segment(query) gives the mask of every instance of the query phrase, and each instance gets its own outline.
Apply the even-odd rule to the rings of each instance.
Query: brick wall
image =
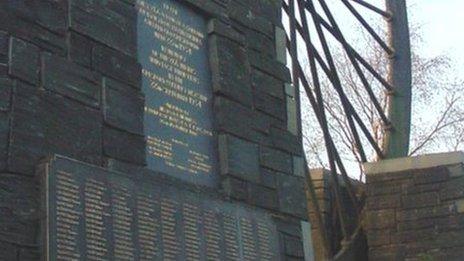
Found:
[[[356,256],[355,260],[365,260],[365,253],[363,252],[365,244],[364,236],[361,230],[355,238],[350,242],[344,242],[349,244],[342,245],[343,236],[339,219],[339,214],[337,211],[337,204],[335,196],[334,186],[330,171],[325,169],[311,169],[310,174],[315,190],[316,196],[319,206],[325,229],[329,243],[330,251],[334,256],[342,251],[343,246],[345,248],[341,258],[334,260],[345,260],[344,257],[348,255]],[[357,228],[358,222],[355,208],[349,196],[346,184],[341,176],[338,175],[343,207],[346,212],[345,216],[348,230],[350,234],[354,234]],[[311,223],[314,252],[316,260],[323,260],[325,254],[315,211],[310,193],[307,192],[309,218]],[[351,183],[359,196],[366,186],[359,181],[351,180]]]
[[[41,159],[52,154],[59,154],[96,165],[124,171],[143,168],[145,164],[145,141],[143,133],[143,117],[144,97],[141,91],[141,68],[137,60],[137,14],[134,0],[5,0],[0,3],[0,250],[8,260],[29,260],[38,258],[37,243],[39,215],[34,168]],[[303,189],[303,164],[298,122],[298,91],[290,84],[290,74],[285,64],[284,35],[280,20],[280,2],[268,0],[183,0],[209,18],[209,49],[214,97],[215,127],[217,131],[221,184],[217,189],[227,200],[244,202],[273,212],[279,225],[283,257],[301,261],[303,254],[301,239],[300,219],[306,219],[306,206]]]
[[[463,154],[457,153],[425,156],[417,158],[392,160],[381,164],[385,167],[377,168],[374,164],[368,167],[367,183],[368,189],[366,223],[370,260],[461,260],[464,255],[464,183]]]

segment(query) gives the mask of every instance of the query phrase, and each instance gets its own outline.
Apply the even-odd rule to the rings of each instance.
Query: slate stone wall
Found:
[[[369,249],[369,260],[462,260],[464,253],[464,173],[463,164],[456,164],[425,169],[371,175],[367,175],[368,190],[366,220],[366,225]]]
[[[145,167],[145,139],[143,133],[143,119],[144,97],[141,91],[141,68],[137,60],[137,14],[134,0],[6,0],[0,2],[0,251],[7,260],[38,260],[38,225],[40,220],[37,187],[33,169],[40,160],[52,154],[59,154],[96,165],[119,170],[133,170]],[[302,152],[297,105],[298,93],[290,83],[290,75],[285,63],[285,35],[281,25],[280,2],[276,0],[182,0],[206,15],[209,19],[208,31],[214,100],[215,123],[217,131],[221,184],[216,190],[229,200],[240,201],[272,211],[279,225],[283,259],[303,260],[300,220],[306,219]]]

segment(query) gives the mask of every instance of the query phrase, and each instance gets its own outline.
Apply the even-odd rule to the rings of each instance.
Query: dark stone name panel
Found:
[[[158,180],[152,180],[146,176],[138,180],[136,175],[128,176],[66,158],[56,156],[38,169],[43,185],[42,197],[43,209],[47,217],[42,226],[44,241],[44,255],[47,260],[279,260],[278,247],[278,236],[275,223],[267,213],[236,204],[226,202],[171,185],[164,184]]]
[[[173,0],[138,0],[137,4],[138,16],[138,59],[142,66],[143,83],[142,88],[146,97],[145,110],[145,134],[147,142],[147,164],[150,169],[166,173],[190,182],[205,185],[215,185],[216,159],[213,123],[211,74],[209,67],[209,63],[207,43],[206,19],[181,1]]]

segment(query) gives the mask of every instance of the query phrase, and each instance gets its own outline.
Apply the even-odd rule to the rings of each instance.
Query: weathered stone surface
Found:
[[[284,242],[285,253],[290,256],[297,257],[304,257],[303,244],[302,246],[301,240],[300,240],[297,238],[289,236],[284,236],[283,240]]]
[[[216,34],[220,36],[224,37],[237,43],[238,44],[243,46],[245,42],[245,37],[231,26],[226,24],[220,20],[216,19],[213,19],[209,22],[208,27],[208,32],[211,34]]]
[[[293,156],[293,175],[299,176],[302,177],[306,177],[306,168],[305,164],[306,160],[302,157],[297,156]]]
[[[252,83],[255,89],[257,95],[261,94],[262,93],[266,93],[275,97],[279,99],[284,99],[284,85],[282,81],[277,79],[270,75],[255,69],[253,69],[252,72]]]
[[[98,71],[105,75],[121,81],[125,83],[129,84],[138,90],[141,88],[141,67],[139,63],[133,58],[111,49],[102,45],[97,45],[93,50],[93,67]]]
[[[4,112],[0,112],[0,171],[1,171],[5,170],[7,166],[8,152],[8,141],[10,129],[10,121],[9,116],[8,114]]]
[[[447,204],[440,206],[423,208],[417,209],[403,210],[398,212],[397,215],[397,220],[400,221],[416,220],[426,218],[430,218],[441,217],[456,213],[456,210],[454,204]]]
[[[136,12],[134,7],[125,4],[117,0],[98,1],[88,0],[70,0],[69,11],[70,15],[69,24],[72,29],[78,32],[128,55],[135,57],[136,51]],[[105,61],[110,63],[110,60]]]
[[[417,194],[405,196],[402,197],[402,205],[403,209],[418,208],[438,205],[439,201],[438,194],[433,192],[427,192],[425,193]]]
[[[282,100],[266,94],[267,93],[258,93],[254,95],[255,99],[255,105],[256,109],[261,111],[271,116],[281,120],[285,120],[286,118],[286,105],[284,101],[285,100]]]
[[[12,94],[13,90],[14,82],[11,80],[7,78],[0,78],[0,111],[1,111],[5,112],[10,110]]]
[[[302,146],[298,137],[294,135],[288,131],[277,128],[272,127],[270,130],[270,135],[272,143],[274,147],[296,155],[301,155],[302,153]]]
[[[37,84],[39,79],[39,48],[34,45],[17,38],[11,37],[10,40],[9,70],[10,75],[33,84]]]
[[[255,51],[248,51],[250,63],[253,67],[271,75],[282,81],[287,82],[291,82],[291,78],[290,73],[287,67],[283,64],[267,57]]]
[[[267,56],[271,58],[275,57],[275,49],[273,39],[268,36],[265,35],[254,30],[247,29],[246,31],[245,29],[245,36],[249,45],[247,46],[250,48],[260,52]]]
[[[76,63],[83,66],[90,68],[92,65],[92,56],[93,50],[95,43],[88,38],[78,33],[71,31],[69,34],[69,55],[71,60]]]
[[[4,31],[0,31],[0,64],[7,64],[8,60],[9,42],[9,38],[8,33]]]
[[[304,187],[305,183],[303,179],[299,177],[293,176],[283,175],[281,174],[276,176],[277,182],[277,188],[279,200],[279,207],[280,211],[293,215],[305,220],[307,219],[307,211],[306,196],[304,192]]]
[[[105,122],[114,127],[136,134],[143,135],[144,97],[128,85],[122,84],[109,78],[103,78],[103,109]]]
[[[372,247],[380,246],[385,245],[389,245],[391,236],[390,235],[391,232],[389,231],[379,230],[381,231],[373,231],[369,232],[367,236],[369,241],[369,245]]]
[[[217,128],[218,130],[228,132],[243,138],[254,141],[258,143],[265,142],[263,139],[263,135],[261,135],[257,132],[267,133],[269,132],[270,124],[265,118],[261,117],[254,111],[228,99],[221,97],[216,97],[214,104],[214,112]]]
[[[258,145],[229,135],[221,135],[219,138],[219,153],[221,174],[234,176],[241,179],[249,181],[258,182],[260,177],[259,164],[259,149]]]
[[[296,98],[291,97],[287,96],[285,100],[286,101],[287,117],[287,130],[294,135],[299,135],[300,133],[300,127],[297,104]]]
[[[261,185],[274,189],[278,188],[277,187],[277,185],[276,178],[277,172],[274,171],[269,169],[263,168],[261,168],[260,171],[261,175],[260,182]]]
[[[391,160],[390,164],[398,163],[399,166],[382,163],[378,166],[372,163],[369,169],[375,174],[367,174],[368,189],[367,220],[367,232],[370,249],[369,250],[370,258],[377,260],[395,260],[400,259],[421,260],[425,258],[444,260],[448,257],[449,250],[454,247],[460,248],[463,244],[464,240],[462,231],[464,227],[464,217],[459,211],[463,196],[463,185],[461,176],[462,168],[450,169],[449,164],[456,166],[458,160],[462,159],[462,154],[452,153]],[[393,169],[399,171],[391,173],[382,173],[379,169]],[[381,236],[389,234],[390,240],[386,241],[386,236]],[[398,204],[398,197],[401,197],[401,204]],[[439,165],[440,161],[444,162],[444,166]],[[447,253],[442,255],[436,253]]]
[[[252,102],[251,75],[251,71],[245,48],[225,38],[214,35],[210,37],[209,45],[210,49],[210,56],[212,75],[212,82],[214,92],[222,94],[235,100],[247,106],[251,106]]]
[[[38,160],[52,153],[56,153],[92,163],[101,164],[101,118],[99,112],[83,105],[58,95],[38,90],[34,87],[24,84],[18,84],[13,106],[9,161],[9,167],[13,172],[31,174]]]
[[[367,199],[367,206],[370,210],[387,209],[401,207],[401,196],[399,195],[389,195],[387,196],[381,196],[377,197],[371,196]]]
[[[230,18],[244,26],[262,33],[272,37],[273,31],[272,23],[264,18],[252,13],[249,6],[244,6],[239,4],[234,1],[231,1],[228,7],[228,13]],[[252,2],[255,3],[257,2]]]
[[[366,220],[367,224],[366,225],[368,229],[380,229],[391,228],[395,226],[395,210],[393,209],[387,209],[389,210],[368,211],[366,216]]]
[[[132,134],[125,132],[109,127],[105,126],[103,129],[103,150],[104,154],[110,157],[134,164],[145,165],[145,140],[143,136],[139,135]]]
[[[41,74],[42,84],[45,89],[55,92],[67,97],[75,100],[92,107],[98,108],[100,104],[101,86],[100,77],[95,73],[87,69],[66,60],[60,57],[46,54],[42,54],[42,67]]]
[[[222,188],[224,192],[224,194],[228,197],[236,200],[245,201],[248,199],[248,191],[247,184],[245,181],[230,177],[227,177],[222,180]]]
[[[273,210],[277,210],[278,208],[277,190],[250,183],[248,188],[249,188],[248,194],[249,198],[248,199],[248,203],[264,208]]]
[[[446,201],[456,199],[464,198],[464,177],[462,177],[458,179],[454,179],[453,182],[446,183],[442,188],[440,192],[440,200],[442,201]]]
[[[46,28],[49,30],[59,34],[64,34],[66,29],[66,5],[65,1],[47,0],[17,0],[13,1],[2,1],[2,7],[9,13],[17,19],[25,20]]]
[[[1,257],[5,260],[17,260],[17,255],[18,257],[17,250],[18,252],[17,246],[11,243],[0,241],[0,253],[2,253]]]
[[[422,170],[418,170],[414,172],[414,183],[415,185],[432,183],[436,183],[446,181],[449,179],[449,173],[448,169],[444,166],[440,167],[438,167],[425,170],[427,171]]]
[[[291,174],[293,173],[293,163],[291,155],[281,151],[274,149],[266,147],[261,147],[260,152],[260,158],[261,164],[265,167],[286,173]]]
[[[0,243],[4,240],[8,242],[14,242],[20,245],[28,245],[35,244],[36,234],[38,231],[39,213],[38,204],[38,188],[36,183],[33,178],[15,174],[1,173],[0,176],[0,209],[2,214],[0,216]]]
[[[66,13],[65,8],[66,6],[64,1],[56,1],[46,0],[42,1],[36,0],[31,1],[22,0],[18,1],[4,1],[0,2],[0,30],[2,29],[9,32],[16,37],[26,40],[43,49],[56,54],[64,55],[65,49],[65,37],[64,30],[67,26],[64,22],[64,17]]]

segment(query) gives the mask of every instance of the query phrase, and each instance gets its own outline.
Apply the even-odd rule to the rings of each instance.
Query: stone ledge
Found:
[[[373,163],[367,163],[363,164],[366,175],[372,175],[390,173],[400,172],[421,169],[434,168],[432,167],[455,165],[464,163],[464,152],[450,152],[448,153],[441,153],[402,158],[392,159],[385,160]]]

